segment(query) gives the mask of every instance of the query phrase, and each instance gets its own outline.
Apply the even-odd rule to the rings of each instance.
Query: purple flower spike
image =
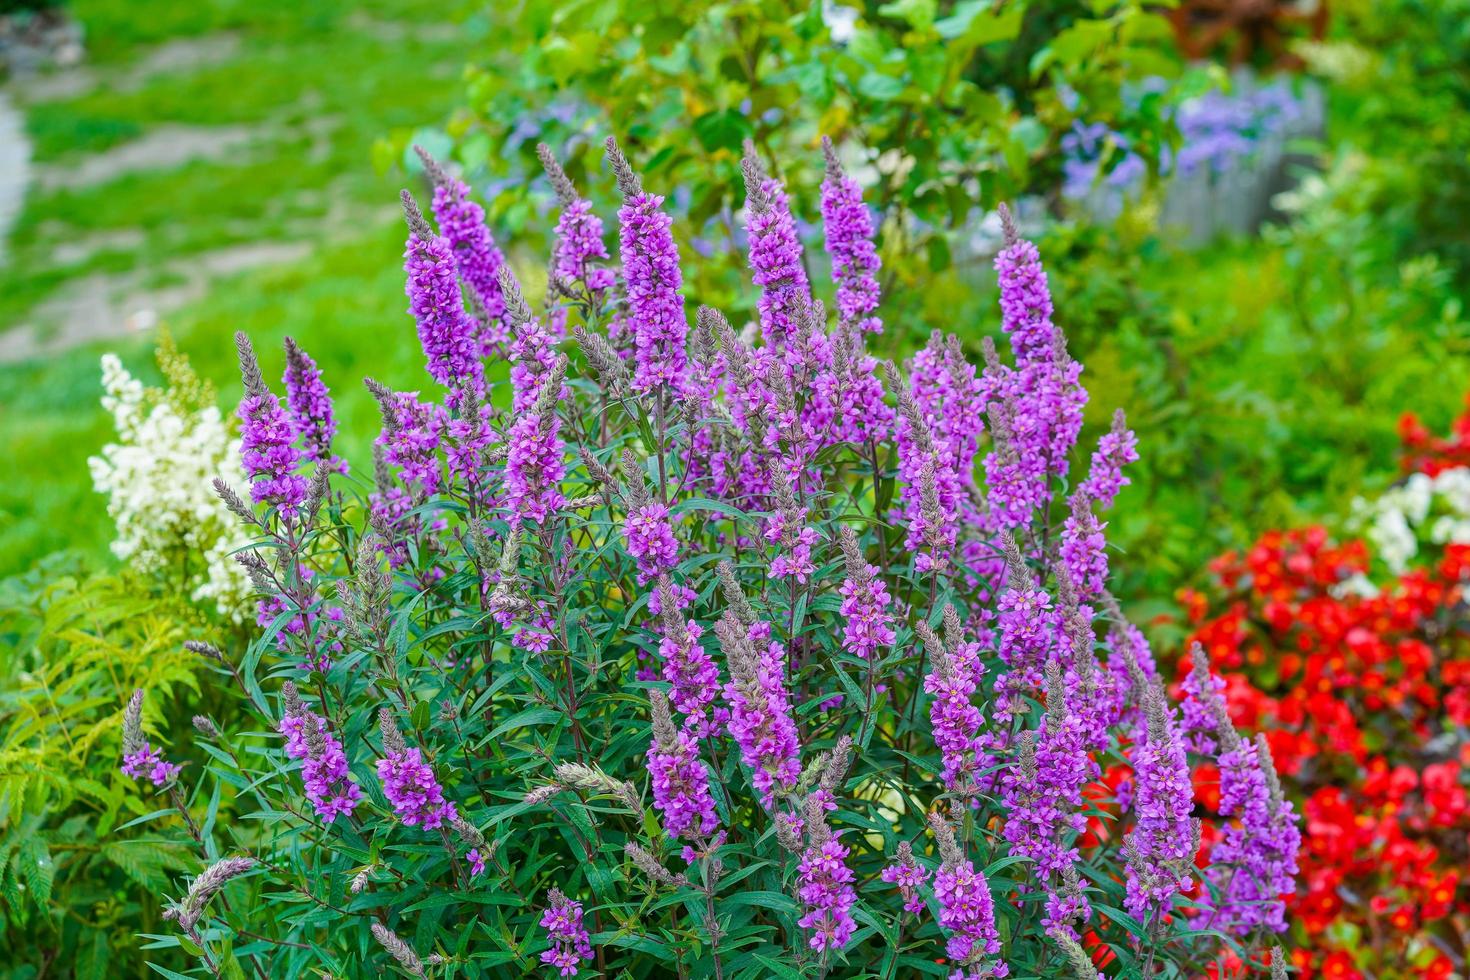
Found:
[[[423,761],[420,749],[414,747],[390,754],[377,762],[378,774],[383,783],[384,793],[402,822],[408,826],[421,826],[426,830],[433,830],[446,825],[458,814],[454,804],[445,800],[442,790],[429,765]]]
[[[1134,751],[1136,794],[1133,801],[1137,825],[1124,842],[1128,853],[1125,909],[1142,922],[1157,911],[1167,910],[1175,894],[1188,889],[1198,840],[1198,828],[1191,818],[1194,794],[1184,745],[1157,681],[1145,693],[1146,725],[1143,739]]]
[[[305,794],[320,819],[331,824],[338,816],[351,813],[361,801],[361,790],[351,778],[344,748],[331,732],[326,719],[306,709],[300,700],[294,684],[288,681],[283,687],[285,711],[278,730],[287,738],[285,749],[287,756],[302,762],[302,772]]]
[[[862,198],[861,188],[856,181],[845,174],[838,160],[830,139],[823,137],[823,148],[826,159],[826,176],[821,189],[821,208],[826,238],[826,248],[832,263],[832,279],[836,286],[836,300],[839,314],[843,323],[854,324],[863,333],[880,334],[883,329],[882,321],[876,314],[880,299],[880,288],[876,278],[881,262],[873,244],[874,230],[871,215]]]
[[[679,293],[682,282],[678,251],[671,233],[672,218],[662,210],[663,197],[645,192],[613,137],[609,137],[606,144],[608,158],[626,202],[619,210],[621,260],[635,350],[634,389],[643,392],[661,389],[680,394],[686,386],[688,325],[685,318],[683,297]]]
[[[141,710],[144,693],[140,688],[131,696],[124,714],[123,740],[121,772],[134,779],[147,779],[160,789],[173,782],[181,770],[181,766],[165,760],[159,750],[154,748],[142,734],[141,723]]]
[[[583,923],[584,912],[581,903],[567,898],[559,889],[553,888],[548,894],[550,905],[543,913],[540,922],[542,928],[546,930],[550,948],[540,954],[540,961],[558,969],[560,977],[577,977],[581,961],[594,959],[589,934]]]
[[[243,468],[252,481],[251,492],[253,502],[286,511],[299,507],[307,497],[308,480],[296,472],[301,462],[301,455],[295,445],[296,427],[276,396],[266,386],[249,340],[244,333],[236,333],[236,341],[245,393],[238,410],[241,421],[241,460]]]
[[[742,164],[747,194],[747,212],[746,227],[749,240],[749,260],[754,284],[762,290],[757,304],[764,338],[769,347],[785,347],[797,340],[802,313],[810,303],[810,289],[802,259],[802,249],[783,183],[766,175],[756,155],[754,145],[748,142]]]
[[[475,324],[464,308],[452,249],[448,239],[434,234],[428,226],[409,192],[405,190],[402,197],[405,214],[410,230],[404,253],[406,280],[405,291],[410,301],[409,311],[415,319],[429,374],[438,382],[451,390],[451,398],[457,398],[459,389],[467,388],[479,395],[484,391],[483,369],[475,337]]]
[[[592,209],[591,202],[580,196],[546,144],[542,143],[537,146],[538,155],[556,192],[562,211],[555,229],[556,237],[552,260],[553,274],[563,282],[582,286],[592,298],[597,299],[615,283],[614,271],[598,264],[610,258],[603,240],[603,223]]]
[[[898,846],[894,860],[882,870],[880,876],[883,881],[897,886],[904,900],[904,909],[911,914],[920,914],[924,908],[924,901],[918,890],[929,882],[930,873],[915,860],[909,841],[901,841]]]
[[[934,813],[930,815],[930,823],[938,842],[942,865],[934,880],[935,897],[939,905],[939,924],[949,935],[945,951],[959,969],[950,974],[951,980],[968,980],[991,977],[1002,978],[1008,975],[1008,967],[1003,961],[987,962],[1001,951],[1001,945],[995,921],[993,898],[985,875],[976,870],[960,849],[951,828],[942,815]]]
[[[315,362],[291,337],[285,340],[286,367],[283,379],[287,403],[300,443],[300,448],[305,458],[313,462],[326,464],[337,473],[346,474],[348,465],[332,452],[331,444],[338,428],[329,391]]]
[[[451,176],[421,148],[415,148],[435,186],[432,209],[443,236],[449,245],[459,276],[469,288],[481,318],[478,323],[471,322],[476,352],[480,358],[503,354],[509,335],[504,316],[506,308],[501,285],[501,276],[505,263],[486,222],[483,208],[470,197],[470,189],[464,182]]]
[[[647,754],[654,804],[662,816],[664,830],[672,837],[696,841],[709,838],[720,826],[710,788],[708,771],[700,760],[698,742],[688,729],[677,729],[671,715],[669,702],[661,692],[653,691],[651,695],[653,722],[653,736]]]

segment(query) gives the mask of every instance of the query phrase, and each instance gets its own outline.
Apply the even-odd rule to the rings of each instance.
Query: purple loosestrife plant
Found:
[[[410,233],[405,248],[406,293],[410,301],[409,312],[415,319],[429,375],[456,396],[463,388],[480,395],[484,387],[483,367],[475,337],[475,323],[464,308],[452,247],[447,238],[437,235],[431,230],[409,192],[404,191],[402,201]]]
[[[121,772],[125,775],[137,780],[149,780],[157,790],[165,788],[177,778],[182,767],[164,759],[160,751],[152,746],[142,733],[141,713],[144,694],[143,690],[136,690],[125,708],[123,724]]]
[[[432,210],[460,278],[468,289],[475,315],[470,324],[470,335],[474,341],[474,349],[480,358],[503,353],[510,336],[505,321],[506,306],[501,278],[507,273],[503,256],[485,222],[484,209],[471,197],[469,185],[447,173],[425,150],[414,147],[434,185]]]
[[[875,276],[882,265],[873,243],[874,231],[871,215],[863,200],[860,186],[844,172],[830,139],[823,137],[823,149],[826,160],[826,174],[821,190],[821,208],[828,252],[831,260],[832,280],[837,284],[836,297],[838,312],[843,322],[869,334],[882,333],[882,320],[875,314],[880,301],[880,288]]]
[[[285,339],[286,367],[283,379],[289,412],[295,426],[302,454],[307,461],[325,463],[338,473],[346,474],[346,464],[341,458],[333,454],[331,444],[337,430],[331,398],[317,365],[303,349],[289,337]]]
[[[1067,357],[1035,248],[1012,235],[1000,260],[1004,311],[975,350],[944,334],[879,374],[867,343],[876,313],[871,228],[858,186],[834,170],[821,197],[838,303],[829,318],[793,220],[817,189],[776,185],[749,155],[753,324],[741,331],[709,305],[686,323],[677,229],[660,202],[677,188],[644,188],[614,145],[623,282],[602,271],[595,210],[548,164],[562,207],[548,308],[533,308],[503,265],[495,275],[507,339],[484,375],[473,322],[485,316],[487,228],[461,187],[441,184],[440,236],[415,222],[407,270],[431,374],[404,365],[367,387],[383,414],[368,489],[333,467],[315,376],[288,350],[291,416],[265,387],[253,352],[242,338],[244,465],[253,493],[216,488],[253,543],[237,554],[263,612],[249,644],[210,650],[217,677],[241,701],[240,724],[206,728],[208,765],[177,770],[142,740],[135,706],[123,749],[129,769],[166,786],[173,810],[130,804],[162,839],[212,858],[227,852],[253,862],[210,907],[209,925],[179,938],[204,973],[270,976],[378,974],[753,977],[1059,976],[1094,931],[1124,977],[1202,976],[1228,947],[1257,968],[1282,929],[1298,831],[1259,748],[1224,731],[1197,685],[1181,718],[1158,684],[1146,641],[1109,593],[1106,512],[1139,448],[1120,421],[1082,472],[1080,367]],[[1190,763],[1220,766],[1223,825],[1206,868],[1196,871]],[[1134,770],[1115,791],[1101,771],[1123,760]],[[546,326],[566,317],[568,341]]]

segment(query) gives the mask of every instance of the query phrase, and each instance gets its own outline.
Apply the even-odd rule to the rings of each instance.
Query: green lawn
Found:
[[[419,370],[413,329],[405,317],[399,261],[403,241],[395,194],[406,178],[377,145],[385,138],[445,118],[460,94],[459,69],[476,34],[473,22],[460,27],[461,5],[419,0],[315,0],[283,5],[216,0],[151,6],[146,17],[128,0],[74,0],[69,9],[87,26],[92,89],[55,98],[18,96],[33,142],[38,177],[9,241],[11,261],[0,270],[0,330],[34,321],[47,337],[46,307],[91,278],[126,275],[139,291],[190,281],[199,262],[262,243],[305,245],[306,260],[210,278],[203,296],[164,318],[205,376],[227,383],[234,375],[231,334],[248,330],[278,371],[280,338],[289,332],[318,356],[334,388],[355,387],[364,373],[412,386]],[[152,378],[151,340],[106,325],[110,338],[0,369],[0,577],[60,548],[103,556],[112,533],[100,498],[91,492],[85,462],[111,434],[98,402],[98,356],[116,349],[131,367]],[[123,152],[165,127],[231,127],[244,138],[223,155],[124,171],[85,186],[59,186],[100,154]],[[350,452],[361,460],[372,428],[368,400],[353,397],[342,408]],[[207,54],[173,61],[157,54],[166,42],[177,51],[194,43]]]

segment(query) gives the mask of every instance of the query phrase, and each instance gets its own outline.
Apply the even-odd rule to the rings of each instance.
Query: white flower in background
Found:
[[[118,530],[110,550],[134,569],[186,587],[194,601],[213,602],[221,614],[236,622],[243,621],[249,608],[249,580],[231,553],[249,543],[237,521],[218,498],[211,484],[216,477],[238,487],[247,483],[239,466],[239,440],[233,432],[233,421],[222,416],[207,385],[202,385],[165,335],[157,355],[168,384],[164,389],[147,388],[129,373],[114,353],[102,356],[103,408],[112,415],[118,439],[88,461],[95,489],[108,496],[108,511]]]
[[[1380,560],[1396,575],[1404,573],[1418,554],[1423,543],[1439,546],[1470,543],[1470,468],[1444,470],[1437,477],[1417,472],[1371,501],[1360,498],[1354,501],[1351,527],[1366,537]]]

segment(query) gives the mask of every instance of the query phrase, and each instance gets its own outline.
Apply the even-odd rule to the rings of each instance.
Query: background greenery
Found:
[[[903,355],[938,325],[975,343],[998,326],[986,261],[958,246],[989,206],[1023,192],[1040,193],[1051,211],[1041,245],[1053,274],[1059,314],[1086,366],[1096,406],[1127,405],[1144,453],[1109,531],[1145,571],[1118,585],[1137,612],[1160,611],[1210,556],[1266,527],[1343,514],[1353,493],[1393,472],[1396,417],[1410,408],[1438,428],[1453,415],[1470,383],[1463,295],[1470,278],[1470,0],[1353,0],[1338,5],[1330,41],[1304,53],[1329,94],[1328,131],[1292,219],[1257,236],[1185,251],[1155,229],[1150,195],[1111,227],[1068,213],[1054,193],[1058,140],[1075,119],[1109,122],[1151,155],[1172,139],[1166,105],[1208,76],[1178,67],[1157,20],[1135,3],[1036,1],[1008,5],[1013,22],[975,1],[868,3],[856,39],[835,47],[813,4],[752,0],[715,4],[567,0],[559,5],[322,0],[277,5],[215,0],[186,5],[74,0],[69,8],[88,28],[90,86],[13,89],[44,173],[75,169],[168,127],[238,126],[240,148],[223,156],[124,171],[83,187],[33,187],[0,267],[0,331],[44,320],[48,305],[103,277],[130,275],[141,292],[195,282],[194,298],[166,317],[180,344],[231,407],[238,396],[230,334],[245,329],[278,374],[280,337],[292,334],[319,360],[339,400],[344,455],[361,464],[377,423],[358,378],[412,385],[421,363],[402,294],[396,188],[412,181],[403,152],[413,139],[455,159],[487,195],[497,232],[534,297],[546,242],[521,237],[552,205],[529,152],[539,138],[554,143],[610,222],[612,195],[594,148],[608,130],[625,137],[653,189],[679,188],[680,240],[730,231],[741,197],[734,163],[741,138],[755,138],[791,181],[800,215],[815,221],[820,132],[886,150],[869,176],[882,211],[889,354]],[[102,324],[114,337],[0,366],[0,573],[6,584],[0,730],[7,773],[83,766],[103,793],[115,784],[115,713],[136,677],[76,663],[69,652],[101,641],[136,649],[146,624],[170,600],[149,583],[117,584],[103,499],[92,493],[85,461],[110,435],[98,403],[98,353],[111,348],[151,381],[150,337]],[[0,888],[10,929],[2,960],[32,964],[79,941],[67,923],[106,902],[109,950],[147,923],[137,894],[158,880],[101,863],[64,866],[53,884],[0,875],[0,883],[29,886],[31,905]],[[0,869],[47,841],[48,853],[100,854],[106,799],[57,784],[38,797],[8,792],[0,802]],[[212,252],[286,243],[297,247],[288,263],[192,277]],[[709,266],[691,286],[705,299],[727,302],[741,270]],[[1171,93],[1130,108],[1120,86],[1147,74],[1177,79]],[[76,672],[74,706],[58,708],[38,680],[49,668]],[[105,741],[76,756],[71,725],[99,727]],[[158,61],[158,53],[183,41],[212,54]],[[120,590],[139,605],[112,620]]]

